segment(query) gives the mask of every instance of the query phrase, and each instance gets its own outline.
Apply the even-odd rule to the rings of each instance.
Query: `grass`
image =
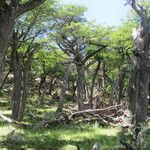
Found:
[[[110,149],[118,143],[117,132],[118,134],[118,129],[116,128],[101,128],[97,125],[81,125],[80,127],[66,126],[60,126],[56,128],[39,130],[27,129],[17,129],[13,135],[10,135],[13,128],[12,126],[4,126],[0,128],[0,139],[3,143],[1,146],[1,148],[16,150],[23,149],[30,150],[28,149],[37,150],[61,150],[65,149],[72,150],[77,146],[79,146],[81,150],[90,150],[96,141],[102,145],[102,150],[108,150]],[[66,147],[70,147],[69,149]]]
[[[0,150],[77,150],[77,146],[81,150],[92,150],[93,145],[97,142],[101,145],[101,150],[110,150],[115,146],[119,144],[119,138],[118,134],[120,130],[119,128],[106,128],[102,127],[97,123],[93,124],[65,125],[58,124],[57,126],[45,129],[40,129],[36,130],[35,128],[28,128],[24,129],[20,128],[16,128],[0,119]],[[30,125],[34,125],[44,120],[53,120],[56,107],[54,106],[45,105],[41,107],[36,104],[28,104],[27,109],[23,122]],[[9,117],[11,113],[9,109],[8,100],[1,97],[0,102],[0,109],[1,107],[0,113],[1,113]],[[30,113],[34,114],[38,117],[35,120],[34,118],[27,115]],[[148,149],[143,149],[146,150]]]
[[[97,142],[101,144],[102,146],[102,150],[109,150],[118,143],[118,139],[117,135],[119,130],[118,128],[103,128],[98,125],[98,123],[96,123],[92,125],[88,124],[84,125],[83,124],[75,126],[71,125],[59,125],[56,127],[51,128],[47,129],[38,130],[30,128],[26,129],[18,128],[16,128],[14,133],[11,132],[14,130],[14,127],[5,122],[1,119],[0,120],[0,150],[77,150],[77,147],[80,147],[80,150],[91,150],[93,145]],[[29,105],[27,109],[26,115],[23,121],[24,123],[35,124],[40,121],[53,119],[54,113],[56,109],[56,107],[52,106],[43,106],[45,107],[33,106]],[[10,116],[11,111],[9,109],[8,100],[6,99],[0,99],[0,104],[1,108],[0,113],[7,115],[5,116]],[[31,112],[37,115],[39,119],[38,120],[34,120],[27,115],[30,111]]]

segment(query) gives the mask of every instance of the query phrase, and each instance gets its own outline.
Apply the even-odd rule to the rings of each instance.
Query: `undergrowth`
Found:
[[[103,150],[108,150],[110,149],[117,144],[118,144],[118,139],[117,135],[119,130],[118,128],[103,128],[99,126],[99,123],[92,124],[64,125],[60,124],[53,128],[39,129],[29,128],[21,129],[23,128],[16,128],[0,119],[0,149],[5,150],[76,150],[77,148],[81,150],[91,150],[94,144],[94,143],[98,142],[101,146]],[[29,105],[28,104],[24,119],[22,122],[30,125],[35,124],[43,120],[51,120],[53,119],[56,108],[55,106],[51,106],[45,105],[45,107],[42,107],[37,105],[33,106]],[[8,105],[8,101],[4,100],[0,100],[1,109],[1,113],[9,117],[11,112],[9,109]],[[35,118],[30,116],[35,114]]]

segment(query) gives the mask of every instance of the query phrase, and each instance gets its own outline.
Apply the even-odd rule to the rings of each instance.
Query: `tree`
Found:
[[[46,26],[42,25],[51,17],[46,17],[48,16],[47,14],[42,12],[43,10],[47,10],[51,11],[51,3],[47,6],[39,9],[29,13],[19,18],[16,22],[14,31],[12,39],[13,39],[11,45],[12,49],[11,54],[11,63],[14,77],[13,90],[11,99],[12,105],[12,118],[16,120],[20,120],[23,118],[26,105],[27,101],[28,96],[29,98],[29,82],[31,70],[32,63],[34,54],[40,49],[38,48],[44,47],[44,42],[42,39],[43,34],[46,32],[47,26],[45,25]],[[43,21],[43,24],[40,22]],[[39,37],[41,37],[40,41]]]
[[[12,118],[16,120],[21,120],[23,117],[24,112],[26,104],[27,97],[29,93],[29,82],[31,67],[33,56],[36,51],[38,51],[40,45],[36,43],[32,43],[34,42],[34,38],[30,41],[27,40],[29,45],[25,46],[24,45],[24,41],[27,38],[23,37],[24,40],[22,41],[17,41],[19,40],[18,35],[19,36],[15,31],[13,34],[13,35],[11,56],[11,65],[13,72],[14,77],[13,90],[11,99],[12,105]],[[22,46],[26,50],[25,52],[21,52],[19,51]],[[27,36],[26,34],[23,36]],[[23,45],[22,44],[21,42],[23,42]]]
[[[63,80],[61,86],[61,93],[60,98],[56,112],[57,113],[58,113],[62,112],[65,100],[66,91],[67,87],[67,83],[68,83],[69,76],[71,65],[69,64],[65,66],[67,66],[66,70],[65,68],[66,72],[64,74]]]
[[[59,16],[57,20],[56,31],[56,42],[59,48],[67,54],[70,58],[72,62],[76,65],[78,77],[77,75],[77,98],[78,108],[79,110],[83,110],[84,95],[85,83],[85,65],[88,60],[93,56],[102,50],[106,48],[106,46],[103,42],[102,37],[105,36],[104,32],[100,32],[90,23],[83,21],[84,20],[82,17],[84,10],[82,7],[77,7],[70,5],[69,5],[64,8],[63,12],[65,17],[60,18]]]
[[[140,27],[137,29],[133,29],[133,31],[132,35],[135,43],[135,47],[133,53],[133,68],[130,81],[131,85],[130,84],[129,103],[129,107],[133,115],[135,123],[142,123],[146,121],[147,115],[147,99],[148,93],[149,73],[149,67],[150,61],[149,57],[150,49],[150,33],[149,35],[150,29],[150,11],[149,9],[150,7],[145,7],[146,5],[148,6],[150,5],[147,0],[146,2],[145,0],[143,4],[137,1],[133,0],[130,0],[129,3],[138,16],[140,20]]]
[[[2,0],[0,3],[0,84],[1,86],[3,75],[3,69],[4,65],[5,53],[6,50],[9,46],[13,31],[15,22],[17,18],[23,14],[36,8],[45,2],[45,0],[35,0],[23,2],[20,0]]]
[[[40,104],[44,103],[43,102],[44,97],[46,93],[49,93],[52,97],[52,90],[57,90],[53,87],[55,86],[55,82],[53,81],[58,81],[62,79],[64,72],[64,70],[61,64],[65,59],[67,59],[66,55],[61,51],[59,50],[54,46],[54,49],[52,48],[49,50],[48,51],[44,49],[44,48],[40,50],[35,54],[33,64],[33,69],[35,73],[36,71],[36,78],[40,78],[40,80],[38,84],[38,99]],[[45,80],[49,80],[49,82],[47,81]],[[47,88],[48,87],[50,88]]]
[[[113,78],[113,82],[111,90],[111,98],[113,103],[117,102],[118,104],[121,103],[122,99],[127,95],[127,88],[129,73],[131,69],[131,55],[133,47],[133,41],[130,37],[132,32],[132,28],[136,26],[134,22],[130,20],[131,21],[125,21],[122,26],[119,27],[113,30],[112,34],[110,35],[111,37],[111,42],[110,40],[111,45],[112,46],[110,46],[114,54],[111,56],[110,54],[110,57],[116,61],[116,64],[112,70],[111,68],[111,73],[115,68],[116,72],[116,76],[114,80]],[[109,63],[108,60],[107,62]],[[109,61],[111,61],[110,59]]]

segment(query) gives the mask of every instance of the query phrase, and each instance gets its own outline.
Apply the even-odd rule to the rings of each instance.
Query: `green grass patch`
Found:
[[[74,150],[78,149],[75,147],[80,147],[80,150],[91,150],[93,145],[97,142],[101,144],[102,146],[102,150],[108,150],[112,148],[114,146],[118,144],[118,139],[117,135],[120,129],[116,128],[103,128],[98,125],[98,123],[96,123],[92,125],[88,124],[84,125],[75,125],[77,126],[69,125],[62,125],[60,124],[56,126],[58,127],[52,127],[48,129],[43,129],[37,130],[30,128],[25,129],[17,128],[16,128],[14,133],[14,127],[5,122],[1,119],[0,120],[0,150]],[[43,105],[42,107],[35,103],[33,104],[28,104],[26,109],[25,116],[22,122],[23,123],[31,125],[34,125],[39,122],[43,120],[53,120],[55,111],[56,111],[56,106]],[[8,117],[10,117],[11,113],[11,110],[9,110],[9,101],[6,99],[2,98],[1,100],[0,98],[0,106],[2,106],[0,112],[1,113]],[[28,114],[32,114],[31,113],[37,116],[36,120]]]
[[[102,146],[102,150],[106,150],[110,149],[118,143],[117,132],[118,134],[119,129],[115,128],[100,128],[99,126],[91,125],[83,125],[79,127],[69,126],[60,126],[56,128],[40,130],[26,129],[17,129],[13,135],[10,135],[12,129],[13,128],[9,126],[1,127],[0,130],[1,139],[3,143],[0,148],[11,149],[15,149],[13,150],[20,149],[26,149],[45,150],[60,150],[67,149],[67,147],[71,147],[67,150],[74,150],[76,146],[80,147],[81,150],[91,150],[94,143],[97,142],[101,144]]]

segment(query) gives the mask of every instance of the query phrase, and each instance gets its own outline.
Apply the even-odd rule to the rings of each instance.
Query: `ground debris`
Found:
[[[56,114],[54,119],[49,121],[50,120],[42,121],[36,124],[35,127],[36,129],[40,128],[44,128],[51,127],[59,125],[67,125],[71,123],[73,124],[86,123],[93,123],[97,122],[102,125],[106,126],[110,125],[111,126],[129,126],[130,122],[128,121],[127,120],[126,109],[125,111],[124,106],[120,105],[112,105],[114,106],[109,106],[104,108],[96,109],[86,109],[82,111],[73,110],[72,112],[70,108],[69,111],[67,111],[61,112]]]

